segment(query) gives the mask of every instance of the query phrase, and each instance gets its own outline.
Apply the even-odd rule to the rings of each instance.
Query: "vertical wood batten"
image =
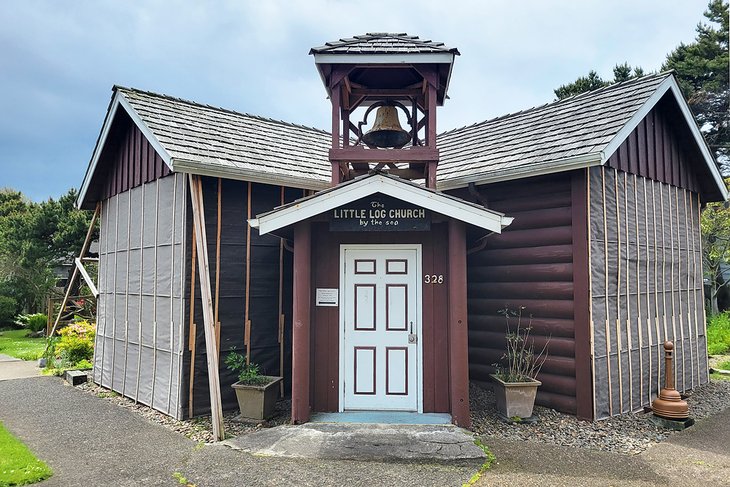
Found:
[[[449,321],[449,370],[450,396],[452,420],[458,426],[467,428],[471,425],[469,409],[468,360],[467,292],[466,255],[466,230],[463,222],[450,219],[448,227],[449,253],[449,287],[448,291],[449,301],[448,305]]]
[[[292,354],[292,424],[298,424],[308,422],[310,415],[310,356],[311,284],[311,230],[309,222],[298,222],[294,228],[294,256],[293,321]]]
[[[608,392],[608,403],[609,415],[613,416],[613,394],[611,376],[611,351],[610,320],[609,318],[610,314],[608,295],[609,295],[609,272],[608,233],[606,194],[606,171],[601,170],[602,198],[603,221],[604,267],[604,271],[605,285],[604,289],[605,297],[604,301],[605,305],[605,327],[604,331],[605,335],[606,357],[606,368]]]

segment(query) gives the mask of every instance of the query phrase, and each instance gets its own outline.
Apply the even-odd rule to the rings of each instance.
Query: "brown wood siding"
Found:
[[[424,412],[450,412],[449,392],[450,388],[448,360],[448,288],[444,286],[432,286],[424,285],[422,289],[423,295],[423,397]],[[314,412],[333,412],[339,409],[339,308],[312,306],[311,364],[312,404]],[[351,243],[380,244],[385,242],[382,234],[372,233],[329,233],[328,224],[319,222],[312,225],[312,261],[316,263],[312,268],[312,288],[339,288],[339,266],[340,244]],[[447,274],[448,258],[448,232],[446,223],[433,223],[431,232],[400,232],[387,234],[387,243],[422,243],[422,270],[424,274]]]
[[[571,173],[558,174],[478,187],[479,192],[490,208],[514,217],[514,222],[500,234],[489,235],[486,248],[468,256],[469,369],[471,380],[487,386],[490,382],[489,374],[495,370],[492,364],[500,361],[505,349],[505,318],[497,312],[506,307],[514,310],[524,307],[524,325],[532,318],[532,333],[536,348],[541,347],[549,340],[548,350],[549,354],[539,377],[543,384],[538,393],[537,403],[573,414],[577,411],[576,390],[576,328],[575,324],[572,207],[573,195]]]
[[[251,361],[259,365],[264,374],[284,376],[284,393],[288,396],[291,386],[292,302],[293,254],[287,251],[283,253],[282,303],[284,318],[284,369],[279,368],[278,315],[279,285],[279,238],[269,234],[260,236],[257,230],[251,229],[249,246],[250,254],[249,290],[246,283],[247,226],[249,182],[223,179],[220,186],[221,223],[220,244],[220,276],[216,276],[216,244],[218,205],[218,178],[203,176],[202,181],[212,291],[215,297],[217,281],[219,290],[218,320],[221,324],[220,333],[220,364],[219,368],[223,409],[233,409],[237,407],[234,391],[229,386],[236,380],[235,374],[222,363],[228,353],[234,350],[240,353],[247,352],[244,341],[247,295],[249,303]],[[186,251],[185,312],[185,347],[183,374],[184,416],[189,414],[189,385],[193,381],[193,415],[209,414],[210,406],[207,372],[207,360],[197,266],[194,270],[196,281],[195,290],[191,292],[192,250],[194,246],[190,199],[186,195],[187,217],[185,228]],[[251,182],[250,214],[255,215],[267,211],[281,204],[281,187]],[[284,202],[290,202],[303,196],[302,189],[284,188]],[[196,325],[194,338],[189,337],[190,295],[195,295],[193,306],[193,321]],[[194,358],[193,376],[190,371],[190,362]]]
[[[155,150],[136,125],[127,119],[118,119],[115,123],[110,134],[110,140],[99,162],[101,166],[99,173],[100,178],[98,182],[99,199],[107,199],[113,196],[170,174],[170,169]]]
[[[686,149],[691,145],[681,143],[687,135],[678,133],[677,123],[673,121],[671,106],[661,102],[652,109],[608,160],[607,166],[626,172],[696,192],[701,191],[695,168],[703,167],[705,163],[699,155]]]

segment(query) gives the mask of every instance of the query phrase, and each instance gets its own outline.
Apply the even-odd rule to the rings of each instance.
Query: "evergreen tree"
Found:
[[[696,27],[697,35],[695,41],[689,44],[681,44],[669,54],[662,68],[663,70],[674,69],[679,83],[710,147],[715,153],[717,159],[726,172],[730,169],[730,131],[728,118],[730,111],[730,93],[728,85],[730,74],[728,50],[728,3],[722,0],[711,0],[704,14],[710,24],[701,23]]]
[[[559,87],[553,91],[559,100],[582,93],[595,90],[615,83],[625,81],[636,77],[643,76],[644,72],[640,67],[636,67],[632,68],[627,62],[622,64],[618,64],[613,68],[614,78],[611,82],[604,80],[592,69],[587,76],[578,77],[574,82]]]

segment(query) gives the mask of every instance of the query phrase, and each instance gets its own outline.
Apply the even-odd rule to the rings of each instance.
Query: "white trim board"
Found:
[[[134,109],[120,92],[116,90],[104,121],[101,132],[93,153],[91,160],[84,177],[76,202],[76,206],[80,208],[86,196],[92,179],[95,173],[102,152],[106,144],[110,129],[116,116],[117,110],[121,106],[169,168],[173,170],[171,157]]]
[[[394,177],[381,174],[374,174],[330,190],[324,193],[261,215],[249,220],[249,224],[263,235],[323,213],[351,202],[377,193],[381,193],[412,204],[496,233],[501,233],[502,229],[510,224],[513,219],[498,212],[479,207],[413,184],[402,182]]]

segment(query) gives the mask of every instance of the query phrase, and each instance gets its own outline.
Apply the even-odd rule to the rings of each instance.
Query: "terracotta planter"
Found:
[[[506,418],[528,418],[532,416],[533,408],[536,396],[537,389],[542,383],[536,379],[529,382],[505,382],[496,377],[494,374],[489,374],[495,384],[494,389],[496,400],[497,411]]]
[[[260,420],[267,419],[273,416],[279,393],[278,385],[282,377],[265,376],[270,381],[264,385],[248,385],[237,382],[230,386],[235,390],[242,418]]]

